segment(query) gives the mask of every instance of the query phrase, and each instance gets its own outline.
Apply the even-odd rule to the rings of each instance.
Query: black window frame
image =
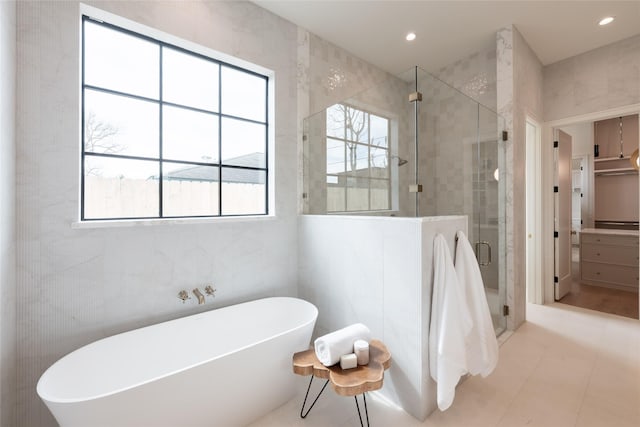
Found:
[[[270,77],[266,75],[185,48],[96,18],[83,14],[81,30],[81,141],[80,175],[81,179],[80,198],[80,220],[84,222],[116,220],[138,220],[171,219],[238,217],[269,216],[269,174],[270,121],[269,98]],[[159,49],[159,88],[158,99],[151,98],[87,84],[85,80],[85,25],[87,21],[156,44]],[[159,117],[158,158],[151,157],[91,152],[85,151],[85,93],[87,89],[103,93],[156,103],[159,107]],[[124,217],[85,218],[85,160],[87,156],[149,161],[158,163],[158,216]],[[218,68],[218,112],[172,102],[164,101],[162,92],[163,82],[163,48],[168,48],[217,64]],[[218,116],[218,162],[198,162],[164,158],[162,150],[163,132],[163,106],[175,107]],[[218,215],[163,215],[163,187],[164,181],[163,162],[177,163],[189,166],[217,167],[218,175]],[[265,86],[265,122],[222,113],[222,67],[231,68],[264,79]],[[264,167],[256,167],[231,164],[225,164],[222,159],[222,122],[224,118],[232,119],[265,126]],[[230,214],[223,214],[223,169],[242,169],[264,173],[264,213]]]

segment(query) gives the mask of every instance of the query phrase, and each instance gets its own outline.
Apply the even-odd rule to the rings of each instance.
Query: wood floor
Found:
[[[572,286],[570,292],[562,298],[558,302],[574,306],[627,317],[635,319],[639,319],[639,312],[638,293],[624,291],[596,286],[581,284],[580,279],[579,263],[575,261],[575,256],[572,265]]]

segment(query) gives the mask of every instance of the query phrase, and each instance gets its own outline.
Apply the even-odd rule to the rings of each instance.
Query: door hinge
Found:
[[[554,231],[554,238],[558,238],[559,237],[559,233],[558,231]]]
[[[502,140],[504,141],[508,141],[508,131],[503,131],[502,134]]]
[[[583,193],[581,193],[580,195],[581,199],[583,197]]]
[[[583,225],[583,220],[581,220],[581,225]]]
[[[503,305],[503,311],[502,309],[503,316],[508,316],[509,314],[509,306],[507,305]]]
[[[554,283],[559,283],[559,279],[558,276],[554,276]]]
[[[581,172],[583,169],[582,165],[580,168]]]
[[[553,143],[553,147],[556,148],[560,147],[559,146],[559,141],[554,141]]]
[[[560,192],[559,191],[559,187],[558,186],[554,186],[553,188],[553,192],[556,193]]]

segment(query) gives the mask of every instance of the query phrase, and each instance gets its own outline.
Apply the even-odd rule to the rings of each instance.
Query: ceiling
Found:
[[[507,24],[514,24],[527,41],[544,66],[635,35],[640,34],[640,0],[630,1],[515,1],[416,1],[344,0],[340,1],[318,0],[253,0],[256,4],[343,48],[361,58],[393,74],[400,73],[416,65],[433,72],[468,55],[495,45],[495,32]],[[603,27],[598,26],[598,20],[609,15],[617,17],[613,23]],[[411,30],[418,35],[414,42],[407,42],[404,37]]]

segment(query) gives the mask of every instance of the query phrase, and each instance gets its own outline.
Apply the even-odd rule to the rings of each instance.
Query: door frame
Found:
[[[553,182],[554,159],[553,152],[553,128],[580,123],[596,121],[633,114],[640,114],[640,103],[621,107],[545,122],[543,126],[543,134],[541,151],[542,187],[542,239],[543,257],[542,261],[543,281],[543,304],[554,303],[554,270],[553,237],[554,223]]]
[[[527,115],[525,119],[526,163],[526,234],[525,238],[526,244],[526,288],[527,302],[538,304],[543,304],[543,276],[540,267],[542,263],[542,192],[542,140],[542,127],[538,121]],[[535,136],[530,140],[527,128],[529,124],[535,128]]]

